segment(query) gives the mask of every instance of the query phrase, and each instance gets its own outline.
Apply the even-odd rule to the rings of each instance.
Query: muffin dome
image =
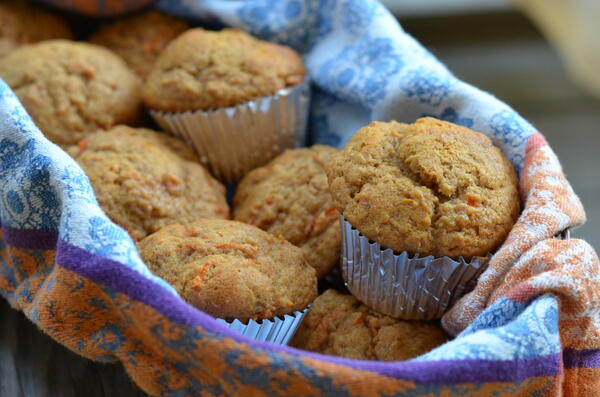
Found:
[[[226,319],[256,320],[274,317],[302,310],[313,301],[317,293],[315,270],[307,264],[300,249],[281,238],[276,237],[253,226],[234,221],[212,219],[185,224],[170,225],[147,237],[139,243],[142,257],[152,272],[169,282],[186,301],[213,316]]]
[[[227,29],[220,31],[209,31],[197,28],[187,31],[171,42],[158,59],[144,86],[144,100],[147,106],[153,109],[168,112],[177,112],[191,110],[207,110],[233,106],[260,97],[275,94],[278,90],[300,83],[305,73],[301,58],[295,51],[287,47],[259,40],[239,30]]]
[[[113,51],[123,59],[135,73],[143,79],[148,75],[158,57],[170,42],[189,27],[187,23],[181,19],[155,11],[148,11],[142,14],[122,19],[112,23],[103,25],[100,30],[90,37],[90,42],[106,47]]]
[[[181,222],[187,222],[203,218],[227,218],[229,211],[225,199],[225,189],[219,182],[212,178],[203,166],[199,164],[195,153],[178,139],[147,129],[136,129],[124,126],[118,126],[106,132],[101,132],[92,135],[69,150],[89,178],[101,207],[113,221],[125,228],[134,239],[139,240],[169,224]]]
[[[108,129],[115,125],[134,123],[138,118],[141,110],[140,89],[138,79],[118,56],[105,48],[91,44],[61,40],[53,40],[19,48],[0,60],[0,75],[13,90],[36,124],[52,142],[62,145],[75,144],[88,135],[96,131]]]
[[[368,238],[396,251],[406,251],[423,255],[458,257],[483,256],[496,249],[505,239],[519,213],[519,199],[516,174],[512,165],[485,135],[454,124],[424,117],[413,124],[374,122],[358,131],[345,148],[333,158],[327,169],[331,192],[336,206],[350,223]]]
[[[371,310],[351,295],[328,289],[315,300],[310,311],[300,326],[291,343],[295,347],[316,352],[354,359],[388,361],[397,361],[410,359],[426,353],[447,341],[448,336],[437,322],[405,321],[394,319]]]

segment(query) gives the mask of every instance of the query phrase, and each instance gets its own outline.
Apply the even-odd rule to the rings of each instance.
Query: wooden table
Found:
[[[600,247],[600,179],[596,176],[600,165],[600,101],[588,97],[568,80],[557,55],[525,19],[515,14],[497,14],[463,17],[407,20],[404,27],[427,46],[461,78],[491,92],[514,107],[543,132],[561,159],[567,175],[586,206],[589,220],[585,226],[575,231],[574,236],[583,236],[596,247]],[[125,397],[143,395],[132,384],[120,365],[94,363],[77,356],[44,335],[21,314],[11,310],[8,304],[0,298],[0,397],[43,396],[77,397],[114,396]]]

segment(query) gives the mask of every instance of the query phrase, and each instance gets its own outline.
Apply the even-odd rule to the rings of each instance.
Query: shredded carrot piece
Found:
[[[221,249],[222,248],[230,248],[239,251],[243,253],[247,256],[252,257],[256,255],[257,249],[254,247],[247,245],[241,245],[230,243],[223,243],[215,245],[215,248]]]
[[[87,148],[89,144],[89,140],[87,139],[83,139],[85,140],[80,141],[78,145],[78,156],[82,154]]]
[[[337,217],[337,209],[335,207],[331,207],[325,211],[325,216],[329,218],[332,217]]]
[[[209,268],[210,267],[214,267],[213,263],[208,262],[203,265],[203,266],[199,271],[197,276],[193,279],[192,283],[192,287],[195,288],[199,288],[200,286],[203,282],[207,272],[208,272]]]

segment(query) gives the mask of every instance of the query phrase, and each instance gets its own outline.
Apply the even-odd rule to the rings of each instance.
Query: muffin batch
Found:
[[[374,122],[360,129],[342,150],[321,145],[303,148],[308,107],[309,81],[301,56],[291,48],[260,40],[234,28],[214,31],[190,27],[187,22],[152,10],[102,25],[85,41],[75,41],[67,24],[54,14],[14,1],[0,4],[0,76],[14,91],[44,136],[67,151],[85,172],[106,215],[130,234],[149,270],[172,285],[181,298],[231,328],[256,339],[291,344],[295,347],[349,358],[386,361],[410,359],[430,351],[449,339],[436,320],[475,283],[490,256],[502,244],[521,211],[516,176],[511,164],[484,134],[432,118],[422,118],[410,125],[394,121]],[[39,14],[39,27],[26,24],[26,15]]]

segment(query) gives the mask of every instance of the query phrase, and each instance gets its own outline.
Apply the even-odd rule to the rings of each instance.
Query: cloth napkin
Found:
[[[379,395],[594,395],[600,388],[600,284],[598,256],[584,240],[558,240],[554,235],[586,220],[582,206],[563,174],[558,160],[540,133],[507,105],[456,78],[400,27],[394,17],[376,0],[244,0],[164,1],[154,4],[162,10],[207,22],[237,26],[262,38],[291,45],[302,52],[315,86],[311,114],[311,141],[342,146],[358,127],[371,120],[395,120],[410,122],[425,114],[464,125],[489,135],[518,169],[524,211],[474,290],[459,301],[443,318],[443,326],[457,338],[424,355],[405,362],[368,362],[321,355],[288,347],[252,341],[223,327],[212,318],[184,302],[169,285],[148,271],[128,234],[109,220],[99,207],[86,176],[67,154],[44,138],[6,84],[0,82],[0,293],[51,337],[76,352],[95,361],[121,361],[134,381],[150,395],[331,395],[354,396]]]

